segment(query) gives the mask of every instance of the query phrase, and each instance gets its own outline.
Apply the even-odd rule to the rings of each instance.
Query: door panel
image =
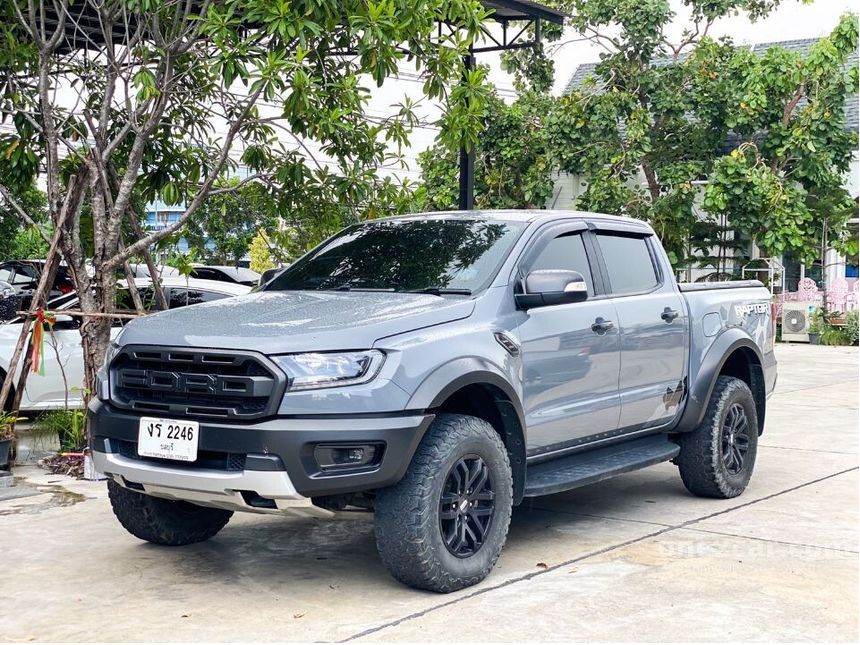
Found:
[[[53,333],[46,330],[44,348],[44,375],[29,374],[21,407],[27,407],[32,405],[53,403],[52,407],[63,407],[66,401],[66,384],[68,384],[68,399],[71,404],[80,401],[84,377],[82,343],[80,333],[77,329],[55,329]]]
[[[681,400],[688,334],[688,319],[680,294],[659,292],[651,294],[617,299],[615,303],[621,327],[621,372],[620,383],[621,405],[621,427],[642,425],[649,426],[661,425],[674,418]],[[665,309],[677,312],[679,316],[669,322],[660,316]]]
[[[612,293],[620,327],[621,358],[619,386],[621,405],[620,428],[637,428],[662,425],[672,419],[677,412],[682,397],[688,339],[688,318],[685,304],[671,276],[663,276],[650,242],[643,236],[603,233],[595,237],[601,250],[609,288]]]
[[[518,329],[522,349],[524,406],[528,431],[528,454],[541,453],[587,436],[617,429],[620,409],[618,389],[620,338],[617,326],[601,334],[591,330],[596,319],[616,320],[615,310],[611,301],[605,299],[529,310],[527,319]]]
[[[524,410],[526,417],[529,454],[538,454],[562,447],[586,436],[617,430],[619,417],[618,377],[620,366],[620,338],[617,326],[605,330],[592,328],[598,318],[613,322],[617,316],[611,300],[599,297],[603,289],[592,243],[581,223],[550,227],[528,252],[519,272],[522,278],[531,270],[573,270],[582,274],[588,286],[588,299],[583,302],[529,309],[517,330],[522,350]]]

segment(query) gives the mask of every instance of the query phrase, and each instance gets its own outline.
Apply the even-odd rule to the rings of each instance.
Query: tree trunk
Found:
[[[159,279],[160,277],[149,249],[145,249],[142,253],[153,283],[152,285],[159,311],[164,311],[168,309],[167,301]],[[129,209],[127,212],[127,217],[131,225],[133,232],[138,239],[143,238],[145,234],[133,210]]]

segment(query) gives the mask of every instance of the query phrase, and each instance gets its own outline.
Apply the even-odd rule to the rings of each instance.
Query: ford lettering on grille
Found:
[[[111,364],[112,400],[117,406],[137,410],[186,415],[237,418],[256,418],[276,412],[279,401],[278,393],[284,391],[285,377],[262,357],[252,353],[197,350],[125,346]]]

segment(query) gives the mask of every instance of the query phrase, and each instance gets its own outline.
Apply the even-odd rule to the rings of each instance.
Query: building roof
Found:
[[[806,56],[814,44],[821,39],[818,38],[803,39],[760,43],[750,47],[755,54],[763,55],[771,47],[778,46]],[[594,74],[597,63],[586,63],[578,66],[569,80],[563,93],[568,94],[572,91],[586,87],[588,78]],[[854,94],[847,97],[843,109],[845,116],[845,130],[858,132],[858,95]],[[858,53],[856,49],[848,59],[846,66],[858,66]],[[663,66],[671,64],[672,60],[668,58],[654,59],[654,65]],[[602,83],[598,78],[593,90],[598,92],[602,90]],[[683,60],[687,56],[683,54],[678,59]],[[734,135],[730,134],[730,138]]]
[[[72,3],[66,9],[69,17],[65,25],[66,39],[60,46],[60,50],[67,51],[77,49],[86,49],[103,43],[106,38],[103,24],[96,8],[91,2]],[[506,24],[509,22],[543,20],[557,24],[563,24],[568,14],[531,0],[479,0],[483,7],[492,11],[490,19]],[[128,35],[122,21],[118,21],[111,28],[111,40],[117,44],[122,44],[126,42]],[[45,9],[45,23],[48,28],[55,28],[58,23],[57,11],[54,5],[49,4]],[[128,29],[133,30],[136,24],[137,16],[131,12],[128,17]],[[202,0],[192,0],[192,4],[198,7],[202,5]]]
[[[528,0],[480,0],[483,7],[494,12],[491,18],[502,22],[509,21],[517,21],[538,19],[545,20],[558,24],[563,24],[567,15],[553,8]]]

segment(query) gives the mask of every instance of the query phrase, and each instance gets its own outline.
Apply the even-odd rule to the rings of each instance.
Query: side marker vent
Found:
[[[496,331],[498,332],[494,332],[494,339],[513,357],[517,357],[520,353],[520,349],[516,341],[506,334],[507,333]]]

